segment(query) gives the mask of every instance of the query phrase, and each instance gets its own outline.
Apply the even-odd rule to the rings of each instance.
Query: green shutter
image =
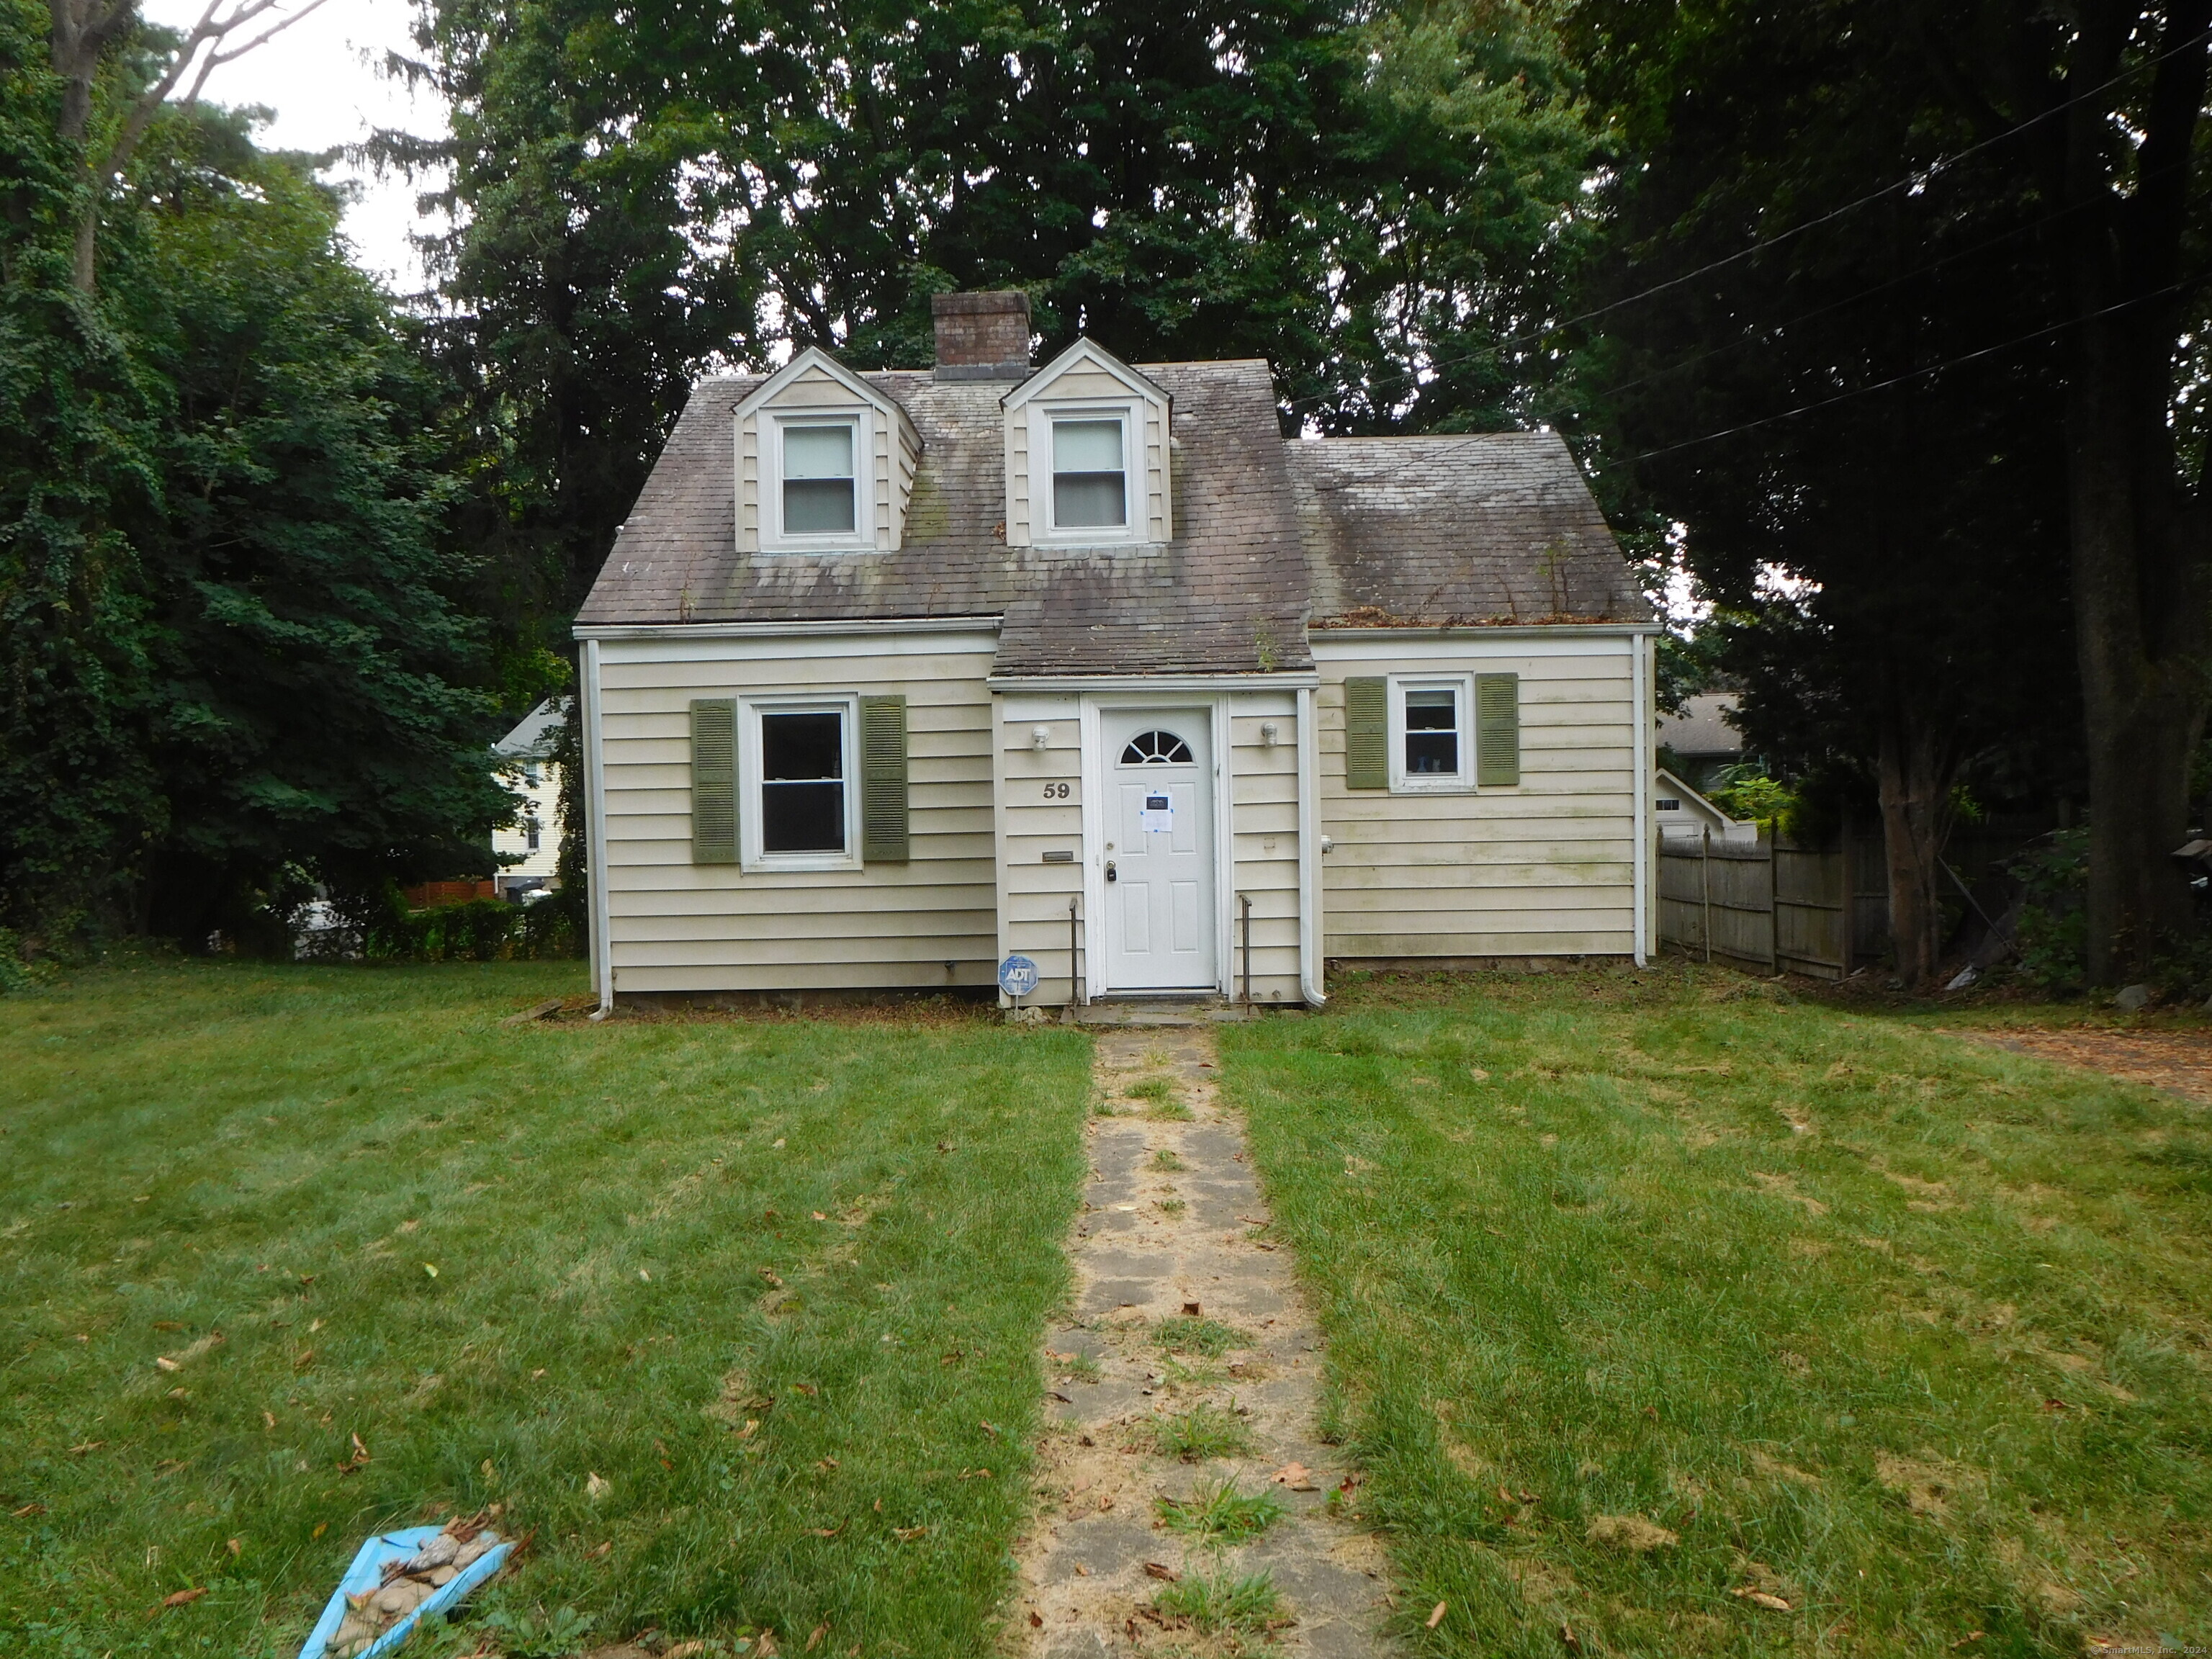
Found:
[[[1518,786],[1520,780],[1518,675],[1508,672],[1476,675],[1477,733],[1477,785],[1485,787]]]
[[[865,861],[903,863],[909,860],[907,702],[903,695],[860,697],[860,738],[862,854]]]
[[[1387,681],[1380,676],[1348,678],[1346,681],[1346,784],[1349,789],[1386,790],[1389,787]]]
[[[692,860],[696,863],[732,863],[738,861],[735,745],[736,706],[734,698],[694,700],[690,704],[692,787]]]

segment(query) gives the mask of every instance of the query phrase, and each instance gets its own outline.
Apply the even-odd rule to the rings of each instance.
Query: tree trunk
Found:
[[[1879,789],[1883,825],[1891,928],[1899,976],[1908,988],[1920,989],[1936,976],[1942,941],[1942,853],[1953,818],[1952,792],[1957,766],[1950,746],[1934,722],[1910,710],[1894,710],[1883,720],[1878,753]],[[1847,927],[1850,899],[1845,895]]]
[[[2189,830],[2188,770],[2204,723],[2204,566],[2186,544],[2197,535],[2195,505],[2178,499],[2172,453],[2162,431],[2145,438],[2143,414],[2164,415],[2165,375],[2129,397],[2130,344],[2123,327],[2091,322],[2081,330],[2068,405],[2072,561],[2077,642],[2089,761],[2090,866],[2086,911],[2090,983],[2109,986],[2141,977],[2156,953],[2193,930],[2192,903],[2183,872],[2169,856]]]
[[[2050,110],[2056,118],[2036,134],[2045,186],[2072,210],[2051,243],[2070,316],[2065,417],[2073,599],[2090,770],[2090,868],[2086,914],[2089,982],[2106,986],[2139,977],[2167,942],[2194,931],[2189,889],[2170,855],[2188,830],[2187,767],[2204,724],[2212,629],[2204,483],[2181,477],[2172,420],[2177,339],[2185,313],[2183,248],[2206,74],[2205,29],[2212,21],[2212,0],[2178,0],[2167,7],[2149,96],[2142,102],[2133,190],[2116,189],[2117,144],[2105,97],[2144,12],[2134,0],[2097,0],[2084,7],[2065,86],[2087,82],[2090,89]]]

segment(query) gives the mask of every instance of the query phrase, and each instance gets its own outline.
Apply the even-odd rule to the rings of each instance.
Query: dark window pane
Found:
[[[1408,731],[1430,730],[1451,730],[1456,727],[1456,693],[1448,690],[1408,691],[1406,699],[1406,726]]]
[[[1457,733],[1452,732],[1408,732],[1406,739],[1406,770],[1408,775],[1455,775],[1459,770]]]
[[[842,714],[836,713],[765,714],[761,716],[762,775],[764,781],[836,780],[842,777]]]
[[[1054,475],[1054,523],[1058,528],[1118,527],[1126,524],[1124,475],[1119,472],[1063,472]]]
[[[762,788],[763,848],[764,853],[842,853],[845,849],[844,785],[840,782],[763,782]]]
[[[1405,770],[1408,775],[1453,775],[1460,770],[1456,692],[1448,690],[1408,690],[1405,701]]]
[[[784,482],[784,531],[790,534],[851,533],[854,528],[854,490],[851,479],[790,479]]]

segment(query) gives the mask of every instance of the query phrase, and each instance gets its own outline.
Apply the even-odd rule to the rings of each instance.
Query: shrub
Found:
[[[0,995],[32,992],[51,981],[56,972],[53,963],[28,960],[22,939],[12,930],[0,927]]]
[[[2023,902],[2015,942],[2019,975],[2048,991],[2078,990],[2086,979],[2087,939],[2084,904],[2087,869],[2088,833],[2086,826],[2053,831],[2024,853],[2008,869],[2023,884]]]

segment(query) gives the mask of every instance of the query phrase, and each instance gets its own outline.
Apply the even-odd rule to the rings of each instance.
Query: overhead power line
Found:
[[[2212,39],[2212,28],[2199,31],[2161,52],[1991,136],[1811,219],[1684,273],[1567,318],[1487,344],[1479,349],[1431,362],[1420,368],[1367,382],[1364,390],[1417,383],[1422,374],[1477,361],[1603,317],[1734,264],[1907,189],[1923,185],[1947,170],[1982,152],[2005,143],[2119,84]],[[1338,393],[1318,393],[1291,400],[1284,406],[1294,410],[1337,401]]]

